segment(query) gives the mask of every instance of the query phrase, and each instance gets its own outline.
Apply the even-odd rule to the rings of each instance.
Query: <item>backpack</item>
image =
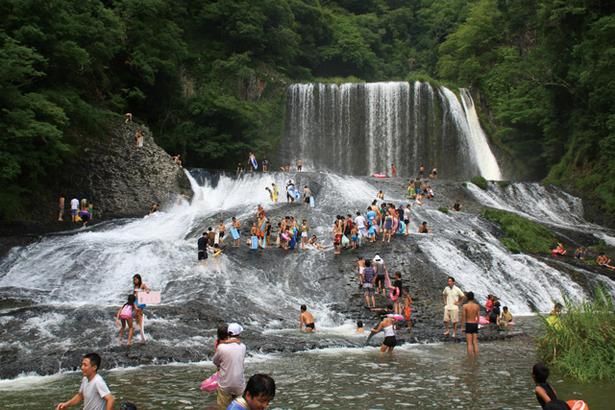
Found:
[[[122,308],[119,315],[120,319],[131,319],[133,315],[133,309],[131,305],[127,304],[122,307]]]

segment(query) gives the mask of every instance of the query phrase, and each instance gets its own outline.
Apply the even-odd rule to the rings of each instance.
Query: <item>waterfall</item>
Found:
[[[325,84],[293,84],[288,88],[285,134],[281,149],[282,161],[291,162],[302,158],[308,169],[329,170],[346,174],[361,175],[376,173],[390,173],[391,163],[396,165],[399,175],[415,176],[420,164],[424,164],[427,170],[437,168],[441,177],[455,179],[466,179],[479,174],[488,179],[501,179],[501,173],[478,122],[470,94],[461,89],[463,99],[461,103],[453,92],[443,87],[434,89],[430,84],[416,81],[412,84],[404,82]]]
[[[306,303],[318,321],[318,342],[323,346],[347,346],[347,336],[355,334],[351,319],[362,302],[355,285],[355,256],[372,257],[377,251],[391,269],[402,271],[413,295],[428,295],[437,305],[448,274],[455,277],[463,290],[473,290],[480,302],[490,293],[496,294],[517,315],[530,313],[534,310],[547,311],[565,295],[575,302],[586,299],[587,292],[569,273],[569,268],[558,269],[538,256],[510,254],[492,233],[492,224],[472,213],[442,213],[434,206],[438,200],[451,204],[460,184],[447,193],[446,182],[436,184],[437,200],[411,208],[410,237],[396,236],[390,245],[364,243],[359,252],[347,251],[334,258],[330,226],[336,215],[364,211],[379,189],[385,189],[387,202],[404,203],[404,191],[397,180],[385,180],[328,173],[290,173],[250,174],[237,179],[224,176],[195,179],[188,175],[195,194],[191,203],[181,198],[148,217],[109,221],[86,229],[45,236],[30,245],[13,249],[0,262],[0,299],[21,301],[17,308],[4,309],[0,321],[6,330],[3,346],[10,346],[20,367],[38,370],[45,357],[63,358],[66,352],[88,347],[105,350],[107,355],[125,354],[109,347],[117,333],[111,318],[131,290],[131,276],[139,272],[150,287],[162,291],[162,306],[148,309],[146,331],[153,345],[153,352],[182,361],[195,360],[204,345],[211,344],[215,320],[239,321],[254,335],[283,338],[284,346],[304,346],[304,337],[295,330],[298,307]],[[241,248],[226,247],[221,257],[198,263],[196,241],[203,231],[235,216],[242,222],[242,240],[246,239],[258,204],[262,204],[274,225],[287,215],[309,220],[310,232],[319,235],[325,250],[301,250],[289,253],[276,248],[253,252],[243,242]],[[477,195],[479,202],[523,212],[524,203],[537,208],[541,219],[568,218],[583,226],[580,203],[561,192],[536,185],[514,185],[504,188],[492,182],[489,190]],[[299,187],[307,184],[315,189],[316,207],[284,203],[283,186],[291,177]],[[589,283],[598,282],[615,294],[614,281],[594,273],[577,270]],[[273,205],[264,189],[274,183],[282,188],[281,202]],[[416,233],[418,223],[425,220],[434,232],[428,235]],[[440,310],[436,313],[423,305],[422,316],[439,322]],[[385,135],[395,135],[395,114],[391,114]],[[430,98],[425,85],[419,85],[421,99]],[[322,86],[322,94],[331,99],[330,86]],[[407,97],[415,92],[414,86],[405,89]],[[404,110],[406,116],[413,104],[409,102]],[[445,93],[434,91],[434,100]],[[372,98],[373,104],[381,104],[380,98]],[[375,166],[383,159],[373,156]],[[374,112],[389,109],[379,105]],[[467,184],[472,193],[479,189]],[[341,127],[340,136],[349,132]],[[538,194],[528,200],[529,192]],[[348,92],[342,98],[354,98]]]
[[[489,180],[502,180],[502,175],[496,160],[488,144],[486,136],[480,124],[470,92],[464,88],[460,88],[461,98],[466,116],[469,132],[466,136],[468,139],[472,154],[479,167],[482,176]]]

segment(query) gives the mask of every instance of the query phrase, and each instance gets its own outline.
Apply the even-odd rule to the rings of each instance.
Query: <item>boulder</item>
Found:
[[[182,167],[176,164],[168,153],[156,144],[149,129],[144,125],[132,122],[126,123],[119,121],[110,128],[108,138],[84,149],[84,154],[77,166],[80,172],[71,179],[75,191],[67,191],[67,206],[75,192],[83,194],[77,198],[85,197],[94,204],[95,219],[142,216],[147,214],[152,204],[157,203],[161,205],[174,200],[180,195],[190,198],[192,194],[189,181]],[[143,146],[139,147],[135,145],[135,133],[140,129],[143,134]]]

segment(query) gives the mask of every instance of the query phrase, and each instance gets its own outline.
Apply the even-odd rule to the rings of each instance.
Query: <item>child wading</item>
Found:
[[[123,336],[124,330],[128,327],[128,345],[130,346],[132,344],[133,330],[133,316],[135,299],[135,295],[129,295],[128,300],[118,311],[116,315],[116,321],[118,325],[121,320],[121,327],[119,331],[119,343],[121,344]]]

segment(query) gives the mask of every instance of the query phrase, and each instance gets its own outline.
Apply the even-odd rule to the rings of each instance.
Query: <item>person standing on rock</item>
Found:
[[[444,318],[445,330],[444,335],[449,337],[449,323],[452,322],[453,326],[453,332],[452,336],[456,337],[458,319],[459,307],[464,294],[455,284],[455,279],[452,277],[448,277],[448,286],[444,288],[442,293],[443,297],[443,301],[445,305],[444,310]]]
[[[207,241],[208,241],[206,232],[203,232],[202,236],[197,240],[198,258],[199,261],[206,262],[208,257],[207,252]]]
[[[81,365],[81,369],[83,376],[78,393],[69,400],[56,405],[55,410],[63,410],[76,405],[83,401],[84,403],[83,410],[100,410],[104,409],[109,410],[113,410],[115,400],[104,380],[97,372],[100,367],[101,359],[97,353],[88,353],[82,358]]]
[[[143,147],[144,137],[143,130],[142,132],[141,128],[138,128],[135,133],[135,137],[134,135],[135,141],[135,146],[141,148],[139,147]]]
[[[357,211],[356,214],[354,221],[355,226],[357,227],[359,231],[359,235],[363,238],[367,237],[368,228],[366,219],[365,218],[360,212],[361,211]]]
[[[478,347],[478,330],[480,311],[480,306],[475,301],[473,292],[467,292],[466,295],[467,302],[463,305],[462,316],[462,323],[465,323],[465,329],[468,355],[473,357],[478,355],[479,350]]]
[[[219,225],[218,226],[218,242],[221,247],[224,244],[225,228],[226,230],[225,225],[223,221],[220,221]]]
[[[248,161],[249,165],[249,169],[251,173],[257,170],[258,168],[258,163],[256,159],[255,154],[252,152],[250,152],[249,155],[249,159]]]
[[[392,163],[391,166],[391,176],[393,177],[397,177],[397,169],[394,163]]]
[[[239,247],[240,245],[240,229],[241,225],[239,220],[235,217],[232,217],[231,230],[231,234],[233,241],[233,246],[235,247]]]
[[[217,336],[219,342],[212,360],[219,370],[219,375],[217,394],[217,405],[220,410],[225,410],[234,399],[242,395],[245,389],[244,363],[246,351],[246,346],[239,339],[239,335],[243,330],[242,326],[236,323],[232,323],[228,325],[224,324],[218,327]],[[231,343],[224,343],[228,338],[234,338],[238,340]]]
[[[65,204],[65,196],[62,194],[61,194],[58,200],[58,221],[63,221],[64,210]]]
[[[310,189],[306,184],[303,189],[303,200],[305,204],[305,205],[307,208],[310,204],[310,199],[312,196],[312,194]]]
[[[133,293],[137,301],[135,304],[135,319],[136,323],[139,327],[140,335],[141,339],[140,340],[141,343],[145,343],[144,322],[144,316],[143,311],[147,306],[138,302],[140,293],[143,292],[149,293],[150,289],[142,280],[141,274],[134,274],[133,277],[133,283],[134,289]]]
[[[278,202],[279,194],[279,189],[275,183],[272,183],[272,199],[274,203],[276,203]]]
[[[376,278],[376,274],[374,270],[371,265],[371,261],[368,259],[364,261],[364,266],[363,271],[359,273],[360,278],[360,282],[364,292],[365,301],[367,308],[375,308],[374,283]]]
[[[79,209],[79,201],[77,198],[73,198],[70,202],[71,208],[71,218],[73,223],[77,223],[77,219],[76,219]]]
[[[387,295],[386,294],[385,273],[386,268],[383,259],[379,255],[375,255],[372,264],[377,276],[375,282],[375,291],[377,294],[382,292],[383,296]]]

